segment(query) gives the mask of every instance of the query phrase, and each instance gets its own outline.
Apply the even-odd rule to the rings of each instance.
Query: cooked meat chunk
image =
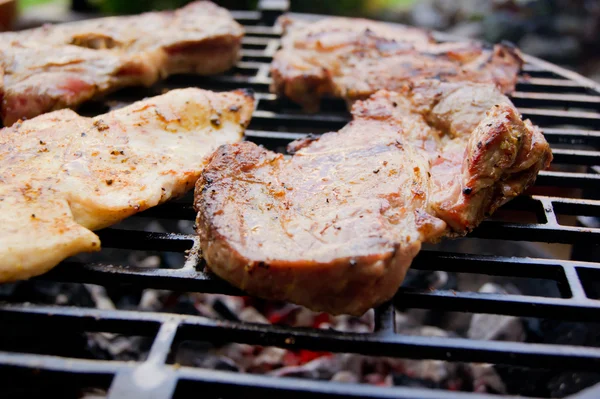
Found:
[[[343,98],[350,104],[359,99],[364,99],[380,89],[399,90],[409,79],[434,78],[443,81],[459,81],[495,84],[504,94],[513,91],[522,62],[518,50],[506,45],[496,45],[490,49],[484,48],[481,44],[472,42],[436,43],[430,34],[420,29],[398,26],[362,19],[336,18],[326,18],[313,23],[308,23],[284,17],[281,22],[287,31],[282,40],[282,48],[275,54],[271,68],[273,79],[271,92],[286,96],[309,111],[318,111],[320,97],[327,96]]]
[[[140,85],[148,86],[171,74],[182,73],[195,73],[205,75],[221,73],[232,67],[239,57],[243,29],[231,16],[229,12],[209,2],[195,2],[173,12],[153,12],[134,16],[102,18],[0,34],[0,113],[5,126],[10,126],[19,119],[30,118],[46,112],[63,108],[75,108],[83,102],[122,87]]]
[[[24,279],[44,273],[69,256],[86,251],[100,250],[99,238],[89,230],[107,227],[129,216],[182,194],[192,188],[205,164],[207,156],[222,144],[239,141],[254,109],[252,96],[243,91],[215,93],[198,89],[183,89],[145,100],[95,118],[82,117],[70,110],[55,111],[0,130],[0,226],[0,282]]]
[[[248,142],[222,146],[212,156],[196,185],[195,205],[202,252],[210,270],[239,288],[263,298],[290,301],[322,312],[359,314],[393,297],[422,242],[434,242],[445,236],[463,235],[475,227],[488,214],[532,184],[539,170],[548,165],[552,157],[547,143],[537,127],[522,119],[509,100],[491,85],[427,81],[399,92],[379,91],[368,100],[355,102],[352,122],[338,132],[327,133],[316,139],[301,140],[290,144],[289,151],[295,154],[289,159]]]

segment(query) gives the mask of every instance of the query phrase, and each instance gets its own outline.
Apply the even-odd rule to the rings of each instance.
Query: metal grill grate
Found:
[[[170,398],[176,390],[186,391],[216,387],[220,396],[238,396],[242,393],[276,397],[287,395],[294,397],[309,393],[335,397],[420,398],[481,398],[485,395],[397,387],[387,388],[239,374],[165,364],[174,341],[189,338],[297,348],[423,359],[511,364],[511,365],[595,371],[600,370],[600,348],[431,337],[406,336],[395,333],[393,305],[388,303],[376,310],[375,330],[371,333],[362,334],[217,321],[194,316],[130,311],[118,311],[23,304],[0,304],[0,324],[6,328],[17,326],[54,331],[95,331],[154,336],[149,357],[143,363],[79,359],[36,354],[0,352],[0,368],[5,375],[17,374],[25,377],[32,372],[47,374],[51,378],[78,379],[110,386],[109,398],[141,397]],[[600,88],[591,81],[533,57],[526,57],[527,64],[512,99],[524,115],[540,125],[553,148],[556,164],[565,168],[541,172],[536,187],[579,188],[576,198],[540,195],[518,198],[502,208],[533,213],[537,223],[516,223],[499,220],[485,222],[469,237],[573,244],[573,261],[424,251],[413,262],[414,269],[545,279],[556,281],[561,293],[560,297],[488,294],[468,292],[400,290],[394,300],[404,307],[551,318],[574,321],[600,320],[599,283],[598,244],[600,240],[600,229],[592,224],[600,215],[600,157]],[[243,42],[243,57],[235,69],[226,75],[207,78],[184,76],[175,77],[150,89],[148,94],[155,94],[166,88],[193,86],[222,90],[241,87],[252,87],[257,93],[257,107],[246,137],[273,150],[309,132],[319,133],[340,128],[350,119],[341,102],[329,101],[324,106],[325,112],[315,115],[305,115],[295,106],[268,93],[270,60],[280,43],[280,35],[272,23],[286,1],[261,1],[258,12],[234,12],[234,16],[246,27],[247,35]],[[119,230],[115,228],[98,232],[104,247],[125,249],[182,252],[191,250],[183,267],[176,269],[151,269],[100,264],[65,262],[39,279],[105,285],[131,285],[136,287],[238,295],[239,291],[203,272],[196,237],[192,235]],[[190,203],[173,202],[135,216],[179,220],[193,220],[195,216]],[[564,225],[556,214],[579,216],[577,225]],[[134,101],[140,96],[126,92],[118,94],[120,101]],[[599,389],[588,393],[590,398],[600,396]]]

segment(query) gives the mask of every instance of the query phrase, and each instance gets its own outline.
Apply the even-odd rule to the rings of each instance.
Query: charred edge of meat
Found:
[[[236,93],[239,93],[252,100],[255,100],[255,92],[253,89],[249,88],[239,88],[233,91]]]
[[[293,155],[294,154],[303,148],[307,147],[309,144],[319,139],[319,136],[318,136],[311,133],[306,136],[306,137],[299,139],[296,140],[288,144],[288,145],[286,149],[288,153]]]

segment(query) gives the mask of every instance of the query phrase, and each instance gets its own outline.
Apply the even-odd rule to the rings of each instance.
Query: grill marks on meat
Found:
[[[19,119],[31,118],[49,111],[65,108],[75,108],[83,102],[123,87],[139,85],[148,86],[169,75],[180,73],[193,73],[208,75],[224,72],[233,66],[239,57],[243,29],[231,16],[228,11],[208,2],[195,2],[175,11],[147,13],[135,16],[102,18],[58,25],[46,26],[19,32],[0,33],[0,113],[5,126],[10,126]]]
[[[517,75],[523,63],[517,50],[506,45],[496,45],[491,49],[484,48],[481,44],[472,42],[436,43],[428,32],[416,28],[400,27],[363,19],[327,18],[309,24],[284,17],[281,22],[287,32],[282,40],[282,49],[275,54],[271,68],[273,79],[271,91],[288,97],[309,111],[318,111],[320,97],[331,96],[342,98],[351,103],[359,99],[365,99],[379,89],[397,91],[409,80],[429,78],[445,81],[459,81],[495,84],[504,94],[514,91]]]
[[[358,314],[391,298],[397,290],[422,243],[435,241],[444,236],[462,235],[471,230],[488,214],[532,184],[538,171],[549,164],[552,156],[548,145],[537,128],[522,119],[508,99],[490,85],[441,83],[428,80],[398,92],[379,91],[368,100],[355,102],[352,122],[338,132],[327,133],[317,139],[301,140],[289,146],[294,155],[289,159],[248,142],[222,146],[214,153],[196,185],[195,205],[202,250],[208,266],[214,273],[251,294],[270,299],[287,300],[319,311]]]
[[[253,97],[244,91],[215,93],[198,89],[183,89],[145,100],[95,118],[82,117],[70,110],[58,110],[0,130],[0,224],[4,227],[0,233],[0,282],[19,280],[44,273],[69,256],[82,252],[100,250],[99,238],[90,230],[104,228],[136,213],[180,195],[192,188],[206,162],[206,157],[220,145],[241,140],[244,129],[250,121],[253,105]]]

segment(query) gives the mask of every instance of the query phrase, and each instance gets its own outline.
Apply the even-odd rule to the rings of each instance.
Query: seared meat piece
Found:
[[[360,19],[338,18],[326,18],[310,24],[283,17],[281,21],[287,31],[282,40],[282,49],[275,54],[271,68],[273,79],[271,91],[288,97],[309,111],[318,111],[320,97],[327,96],[343,98],[351,104],[355,100],[364,99],[379,89],[398,90],[410,79],[433,78],[445,81],[463,81],[495,84],[504,93],[513,92],[522,61],[517,50],[506,45],[497,45],[490,49],[484,48],[481,44],[472,42],[436,43],[428,32],[419,29],[389,25],[384,23]]]
[[[19,119],[30,118],[48,111],[64,108],[75,108],[84,101],[125,86],[144,85],[148,86],[169,75],[179,73],[217,74],[231,68],[238,58],[244,29],[230,16],[229,12],[209,2],[195,2],[173,12],[153,12],[134,16],[102,18],[0,34],[0,111],[4,125],[9,126]]]
[[[289,159],[248,142],[221,146],[212,156],[196,185],[195,205],[202,252],[210,270],[241,289],[264,298],[290,301],[322,312],[359,314],[393,297],[422,242],[433,242],[444,236],[462,235],[471,230],[488,214],[532,184],[539,170],[549,164],[552,152],[540,131],[528,121],[524,121],[507,98],[490,85],[441,83],[429,80],[400,93],[380,91],[366,101],[358,101],[352,109],[354,120],[338,132],[327,133],[316,139],[301,140],[291,144],[289,150],[296,153]]]
[[[24,279],[44,273],[67,257],[85,251],[96,251],[100,249],[99,239],[91,230],[107,227],[129,216],[182,194],[192,188],[206,162],[206,157],[220,145],[239,141],[254,109],[252,96],[242,91],[215,93],[198,89],[183,89],[145,100],[95,118],[82,117],[70,110],[59,110],[0,130],[0,235],[0,282]]]

